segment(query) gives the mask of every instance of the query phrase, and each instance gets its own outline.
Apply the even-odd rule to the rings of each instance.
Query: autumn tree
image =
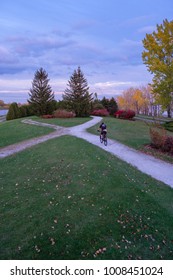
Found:
[[[69,80],[67,86],[63,95],[63,100],[66,104],[67,108],[74,111],[77,117],[89,116],[90,114],[92,101],[93,99],[92,94],[89,94],[89,89],[87,81],[83,73],[80,68],[79,66],[78,69],[74,71]]]
[[[143,110],[144,104],[145,102],[143,94],[141,90],[137,88],[137,89],[134,90],[133,99],[133,105],[135,110],[137,114],[140,114]]]
[[[5,105],[4,101],[2,100],[0,100],[0,107],[4,107]]]
[[[130,109],[133,110],[134,110],[134,100],[133,98],[135,89],[131,87],[131,88],[128,89],[123,91],[121,95],[119,96],[118,96],[117,100],[119,108],[126,110]]]
[[[140,87],[141,93],[142,91],[143,101],[143,105],[141,113],[145,115],[147,115],[158,116],[160,113],[160,106],[156,100],[154,96],[152,91],[152,87],[148,84],[149,85]]]
[[[32,83],[32,87],[29,94],[30,98],[28,100],[29,104],[33,106],[32,107],[36,115],[40,115],[49,114],[54,110],[54,102],[55,102],[54,98],[54,94],[49,83],[48,75],[44,69],[42,68],[41,68],[35,72],[35,75]]]
[[[155,101],[154,97],[152,94],[152,89],[148,84],[147,86],[143,86],[138,88],[134,88],[132,87],[124,91],[123,92],[119,97],[118,95],[117,101],[119,108],[126,110],[131,109],[129,110],[133,110],[137,113],[135,114],[141,114],[150,115],[148,114],[154,115],[154,110],[157,105]]]
[[[169,22],[166,18],[163,22],[163,24],[157,25],[156,31],[150,34],[146,34],[146,36],[143,41],[144,50],[142,54],[143,62],[147,65],[148,71],[152,73],[153,75],[152,85],[153,91],[154,96],[167,111],[168,117],[171,117],[171,104],[173,96],[173,55],[173,21]]]

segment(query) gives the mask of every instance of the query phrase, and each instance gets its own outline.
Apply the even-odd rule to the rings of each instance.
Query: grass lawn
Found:
[[[58,118],[46,119],[34,116],[30,118],[36,121],[52,124],[65,127],[70,127],[82,124],[92,119],[91,117],[84,117],[68,118]]]
[[[131,166],[100,149],[80,139],[69,136],[64,136],[59,138],[51,140],[12,156],[0,160],[0,259],[124,259],[173,259],[173,189],[143,174]]]
[[[159,152],[159,151],[146,148],[146,145],[151,143],[151,141],[149,131],[149,127],[145,122],[137,120],[133,121],[118,119],[111,117],[105,117],[107,118],[103,118],[104,122],[107,124],[108,130],[108,138],[110,138],[118,141],[128,146],[152,155],[166,161],[173,163],[173,157],[170,156]],[[91,127],[87,130],[92,133],[99,135],[98,134],[97,130],[98,126],[98,125]],[[173,133],[168,131],[167,134],[173,136]]]
[[[156,116],[157,117],[142,115],[143,114],[139,114],[135,116],[142,119],[156,120],[163,121],[169,121],[173,120],[173,118],[169,118],[165,116],[158,116],[160,117]]]
[[[54,131],[54,129],[46,127],[36,126],[22,123],[22,118],[0,123],[0,148],[13,144],[17,143],[21,141],[44,135],[50,133]],[[82,118],[62,119],[44,119],[37,117],[33,116],[35,117],[29,117],[29,119],[31,119],[42,122],[59,125],[60,126],[68,127],[78,125],[90,120],[92,118]]]
[[[14,120],[8,121],[0,123],[0,147],[8,146],[9,145],[20,142],[21,141],[29,139],[53,132],[54,130],[55,129],[44,127],[40,127],[32,125],[28,125],[21,122],[23,120],[21,119],[16,119]]]

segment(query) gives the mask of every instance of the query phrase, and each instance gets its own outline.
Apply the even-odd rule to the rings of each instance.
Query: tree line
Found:
[[[150,85],[146,85],[148,86],[142,86],[137,88],[132,87],[128,89],[123,91],[121,95],[117,97],[117,101],[119,108],[126,110],[130,109],[131,110],[135,111],[136,114],[141,114],[145,115],[158,116],[162,113],[162,109],[161,107],[156,101],[152,93],[152,89]]]
[[[19,107],[15,102],[11,104],[7,116],[7,120],[34,115],[41,116],[51,114],[57,109],[65,109],[74,112],[76,117],[84,117],[89,116],[94,109],[102,108],[106,108],[111,115],[116,111],[118,107],[116,102],[114,98],[108,99],[104,97],[101,101],[97,98],[97,94],[89,93],[89,88],[88,83],[80,67],[78,67],[73,73],[70,78],[68,82],[61,101],[56,101],[54,94],[51,87],[49,83],[48,74],[43,68],[38,69],[35,73],[31,88],[29,94],[28,105],[23,105]]]

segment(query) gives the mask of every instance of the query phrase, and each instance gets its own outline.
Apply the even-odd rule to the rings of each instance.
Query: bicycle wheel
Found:
[[[107,137],[105,135],[104,141],[104,145],[107,146]]]
[[[101,134],[100,137],[100,142],[103,143],[103,138]]]

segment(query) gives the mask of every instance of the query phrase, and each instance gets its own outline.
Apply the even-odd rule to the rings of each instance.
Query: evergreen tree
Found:
[[[6,117],[6,120],[11,120],[15,119],[20,118],[20,110],[17,103],[16,102],[12,102],[10,106]]]
[[[118,110],[118,106],[116,101],[113,97],[110,99],[108,99],[104,97],[103,98],[101,101],[101,104],[107,109],[110,114],[110,115],[114,115],[114,113]]]
[[[77,117],[89,116],[90,115],[92,98],[92,94],[89,94],[89,88],[86,80],[79,66],[78,69],[74,71],[73,75],[71,76],[69,81],[68,82],[67,87],[63,95],[63,100],[66,104],[67,108],[74,111]]]
[[[48,74],[46,72],[43,68],[40,68],[40,69],[36,71],[33,82],[32,83],[32,87],[30,90],[30,94],[29,92],[30,99],[28,99],[29,104],[31,104],[34,111],[36,115],[39,115],[50,114],[53,112],[54,108],[54,93],[53,93],[50,85],[49,84]]]
[[[114,115],[117,110],[118,112],[118,106],[116,100],[112,97],[109,101],[108,107],[107,110],[109,111],[110,115]]]

